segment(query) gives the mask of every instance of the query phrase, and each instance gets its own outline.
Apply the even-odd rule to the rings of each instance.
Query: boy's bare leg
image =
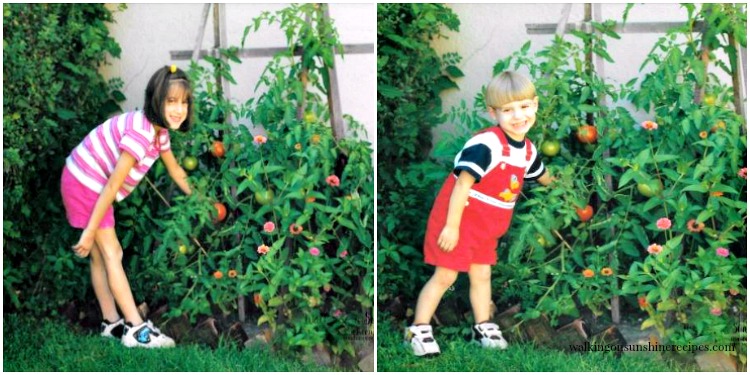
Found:
[[[470,299],[475,320],[475,324],[484,322],[490,320],[491,307],[491,266],[482,264],[471,264],[469,269],[470,289]]]
[[[113,323],[120,319],[116,306],[115,301],[109,286],[107,273],[102,255],[97,245],[95,243],[90,253],[90,269],[92,285],[104,318],[111,323]]]
[[[436,267],[435,272],[428,282],[425,285],[421,291],[417,302],[414,320],[413,324],[430,324],[432,318],[437,308],[442,297],[446,291],[457,279],[458,272],[453,270],[441,267]]]
[[[120,244],[115,232],[114,228],[97,229],[96,238],[96,244],[99,249],[103,259],[106,271],[109,288],[126,321],[134,326],[140,325],[143,321],[136,306],[129,284],[122,265],[123,252]]]

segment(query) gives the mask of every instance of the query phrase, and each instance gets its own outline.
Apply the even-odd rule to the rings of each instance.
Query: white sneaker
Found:
[[[508,345],[507,341],[503,337],[498,325],[491,322],[484,322],[473,326],[473,338],[479,342],[485,348],[491,348],[506,349]]]
[[[101,322],[102,331],[101,334],[102,337],[108,337],[112,338],[121,339],[125,327],[123,318],[121,318],[113,323],[109,323],[106,319]]]
[[[405,336],[405,340],[410,342],[415,355],[418,356],[431,356],[440,354],[440,350],[438,345],[433,336],[431,325],[425,324],[420,325],[413,325],[406,328]]]
[[[131,327],[127,324],[125,324],[125,331],[121,340],[126,347],[140,347],[151,348],[174,347],[175,343],[173,339],[163,334],[157,329],[153,325],[150,321],[146,321],[135,327]]]

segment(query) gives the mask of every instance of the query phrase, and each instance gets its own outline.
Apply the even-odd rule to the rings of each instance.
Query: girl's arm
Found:
[[[166,150],[168,151],[161,152],[161,158],[166,167],[169,174],[172,179],[185,194],[190,195],[192,192],[187,179],[187,174],[183,168],[179,164],[176,159],[171,150]]]
[[[448,211],[446,224],[438,239],[438,246],[444,251],[449,252],[453,250],[457,244],[459,239],[459,229],[463,212],[467,201],[469,192],[476,180],[471,174],[466,171],[461,171],[451,194]]]
[[[82,233],[78,243],[72,248],[79,257],[87,257],[94,244],[96,231],[97,231],[106,211],[110,208],[115,199],[117,193],[124,183],[125,179],[136,162],[135,157],[127,152],[123,151],[120,156],[113,172],[105,185],[96,202],[87,226]]]

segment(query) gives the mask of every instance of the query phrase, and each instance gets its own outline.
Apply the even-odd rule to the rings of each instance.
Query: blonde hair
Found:
[[[493,78],[486,89],[485,96],[485,102],[488,107],[498,108],[510,102],[536,98],[536,93],[534,84],[526,77],[516,72],[510,71],[504,71]]]

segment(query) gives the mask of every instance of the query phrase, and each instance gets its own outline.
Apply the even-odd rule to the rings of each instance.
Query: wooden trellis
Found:
[[[226,4],[213,4],[213,18],[214,44],[213,48],[209,50],[201,49],[205,30],[208,23],[209,15],[212,4],[205,4],[203,8],[201,22],[196,39],[195,48],[190,51],[170,51],[171,59],[176,61],[185,60],[198,61],[201,57],[210,56],[224,59],[219,51],[228,47],[228,40],[226,26]],[[328,69],[328,86],[327,99],[330,114],[333,137],[337,140],[344,138],[346,134],[340,100],[340,92],[335,65],[335,58],[333,64]],[[278,53],[288,51],[288,47],[272,47],[270,48],[244,48],[237,51],[237,58],[272,57]],[[343,50],[343,54],[373,54],[375,50],[374,43],[364,44],[343,44]],[[217,84],[225,97],[230,98],[230,86],[226,78],[217,78]],[[245,298],[241,294],[238,298],[238,317],[241,322],[245,321]],[[330,19],[328,4],[319,4],[323,12],[324,19]],[[302,103],[297,112],[298,119],[302,119],[303,113]],[[301,56],[303,52],[299,47],[294,50],[294,56]],[[232,187],[231,193],[236,199],[236,187]],[[242,269],[242,260],[238,259],[238,269]],[[227,117],[225,122],[231,122],[231,118]]]

